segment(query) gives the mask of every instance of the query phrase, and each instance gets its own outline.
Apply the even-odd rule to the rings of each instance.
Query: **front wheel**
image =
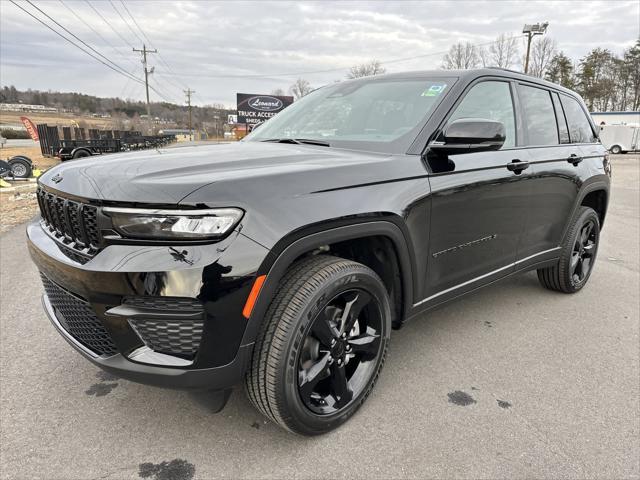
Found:
[[[595,262],[599,243],[600,227],[599,217],[595,211],[588,207],[581,207],[569,230],[562,248],[560,259],[556,265],[537,270],[539,281],[545,288],[566,293],[574,293],[582,289],[587,282],[592,272]]]
[[[261,330],[256,341],[245,383],[247,394],[254,406],[266,416],[286,429],[299,434],[314,435],[325,433],[339,426],[357,411],[372,390],[384,363],[391,326],[390,302],[385,286],[375,272],[362,264],[334,257],[321,255],[308,258],[297,263],[286,274],[268,310]]]

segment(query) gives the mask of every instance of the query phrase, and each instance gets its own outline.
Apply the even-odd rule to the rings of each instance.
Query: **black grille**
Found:
[[[140,308],[163,311],[165,314],[172,310],[180,313],[195,312],[203,313],[199,318],[177,319],[130,319],[129,323],[146,345],[153,350],[158,352],[190,358],[194,357],[200,345],[204,326],[204,312],[202,303],[197,300],[183,297],[164,297],[143,296],[125,298],[123,304],[134,306]]]
[[[43,285],[48,298],[55,311],[58,321],[66,331],[80,343],[99,356],[110,356],[118,353],[116,347],[107,331],[88,303],[81,299],[71,294],[50,280],[43,274],[41,274]]]
[[[173,310],[193,312],[203,312],[203,307],[201,302],[195,299],[182,297],[167,297],[145,296],[138,296],[136,297],[128,297],[123,300],[123,304],[125,304],[141,308],[145,308],[161,310]]]
[[[203,329],[203,320],[194,320],[187,321],[181,320],[176,321],[166,320],[154,320],[150,319],[138,320],[131,319],[129,322],[132,327],[148,347],[157,352],[188,357],[193,358],[197,351],[202,337]]]
[[[37,195],[39,205],[44,224],[49,231],[59,240],[70,247],[83,253],[91,255],[95,254],[103,243],[97,223],[97,207],[72,201],[38,188]]]

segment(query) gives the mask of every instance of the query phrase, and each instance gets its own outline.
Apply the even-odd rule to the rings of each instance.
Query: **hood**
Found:
[[[318,146],[254,142],[234,142],[236,143],[188,146],[106,155],[68,161],[51,169],[41,176],[39,181],[50,188],[79,197],[108,201],[134,203],[178,204],[193,192],[207,186],[207,192],[215,191],[218,184],[228,191],[242,184],[242,188],[259,188],[258,183],[263,180],[275,187],[280,194],[288,191],[293,194],[345,187],[350,185],[391,179],[395,173],[402,175],[399,168],[389,168],[390,155],[352,151]]]

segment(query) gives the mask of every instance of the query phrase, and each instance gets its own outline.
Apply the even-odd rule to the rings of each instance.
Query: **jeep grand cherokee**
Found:
[[[267,417],[290,431],[312,436],[342,425],[361,405],[373,389],[385,359],[391,330],[449,300],[520,272],[535,269],[544,288],[572,294],[582,289],[592,273],[609,196],[609,162],[582,100],[574,92],[541,80],[499,69],[470,71],[438,71],[385,75],[337,83],[314,91],[256,129],[243,142],[126,153],[67,162],[40,176],[38,194],[41,216],[28,226],[29,249],[44,283],[43,305],[57,331],[80,353],[96,365],[123,378],[163,387],[217,391],[222,402],[242,379],[251,402]]]

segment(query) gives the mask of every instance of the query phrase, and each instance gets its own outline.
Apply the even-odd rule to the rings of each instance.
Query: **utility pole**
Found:
[[[546,31],[549,24],[547,21],[543,23],[531,24],[526,24],[523,29],[522,33],[527,34],[527,48],[524,69],[524,73],[527,74],[529,65],[530,54],[530,50],[532,39],[535,35],[543,35]]]
[[[197,93],[189,88],[186,90],[184,90],[184,92],[187,97],[187,101],[189,117],[189,128],[190,140],[193,141],[192,119],[191,94]]]
[[[156,49],[152,50],[146,49],[146,45],[143,44],[143,49],[133,49],[134,52],[138,52],[142,53],[142,62],[144,70],[145,83],[146,91],[146,100],[147,114],[149,125],[149,133],[153,134],[152,120],[151,115],[150,104],[149,89],[149,85],[148,76],[153,73],[154,69],[148,69],[147,64],[147,53],[158,53]]]

